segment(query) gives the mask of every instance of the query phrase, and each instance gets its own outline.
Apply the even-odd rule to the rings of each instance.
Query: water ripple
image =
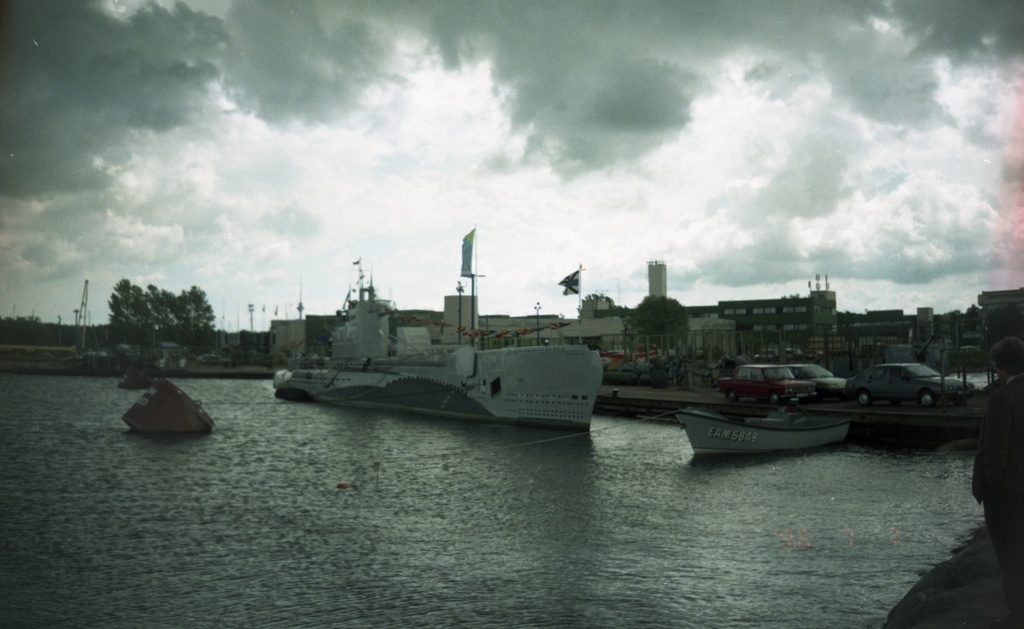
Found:
[[[166,439],[131,433],[119,418],[138,396],[105,379],[0,376],[3,391],[0,550],[2,554],[0,620],[5,626],[102,627],[175,626],[355,627],[400,626],[550,626],[755,627],[831,626],[840,616],[856,627],[876,627],[921,571],[940,560],[981,518],[968,490],[971,460],[964,455],[892,454],[849,445],[790,455],[694,462],[683,432],[674,426],[597,417],[591,434],[551,441],[552,433],[274,400],[269,382],[185,380],[175,382],[205,406],[217,425],[211,435]]]

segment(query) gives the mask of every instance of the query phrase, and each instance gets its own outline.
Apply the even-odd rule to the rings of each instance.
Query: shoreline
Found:
[[[161,378],[205,378],[228,379],[273,379],[275,369],[258,366],[225,367],[200,365],[177,368],[147,368],[139,370],[150,376]],[[24,375],[83,377],[109,378],[120,379],[125,373],[125,369],[90,369],[84,366],[72,368],[61,366],[4,362],[0,364],[0,373]]]

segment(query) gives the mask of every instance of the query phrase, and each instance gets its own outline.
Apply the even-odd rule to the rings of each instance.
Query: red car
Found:
[[[802,399],[812,396],[816,390],[815,383],[804,380],[798,380],[788,368],[777,365],[767,365],[750,364],[737,367],[730,376],[719,378],[716,382],[716,386],[730,402],[735,402],[742,397],[749,397],[767,401],[774,405],[780,405],[793,398]]]

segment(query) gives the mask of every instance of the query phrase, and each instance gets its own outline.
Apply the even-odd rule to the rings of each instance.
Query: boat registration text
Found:
[[[710,427],[707,436],[711,438],[733,441],[756,443],[758,436],[756,432],[739,430],[716,428],[718,427]]]

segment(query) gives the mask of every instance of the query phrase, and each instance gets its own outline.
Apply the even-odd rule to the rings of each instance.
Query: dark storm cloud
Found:
[[[0,94],[0,193],[23,198],[46,192],[96,188],[105,184],[104,164],[123,162],[120,144],[130,130],[166,131],[216,113],[210,86],[220,87],[239,105],[270,123],[329,123],[360,104],[369,87],[402,79],[403,45],[432,49],[449,69],[486,60],[515,130],[526,138],[524,159],[550,162],[565,176],[630,162],[674,138],[691,122],[691,107],[729,56],[755,63],[748,77],[783,95],[816,74],[852,109],[878,121],[914,126],[930,124],[941,114],[935,104],[934,55],[948,54],[960,58],[1007,54],[1024,50],[1024,4],[1015,0],[871,2],[597,2],[591,1],[519,2],[237,2],[222,20],[178,4],[172,10],[150,5],[119,21],[90,3],[43,0],[7,3],[4,8],[3,89]],[[909,44],[898,35],[904,31],[916,38]]]
[[[657,37],[657,31],[640,35],[644,23],[658,16],[618,3],[588,4],[568,3],[511,3],[482,5],[472,17],[462,15],[463,31],[457,32],[439,26],[433,32],[447,62],[488,54],[492,62],[496,81],[512,91],[506,105],[518,130],[529,135],[527,158],[550,160],[566,175],[586,171],[639,157],[676,134],[690,119],[689,108],[700,79],[672,55],[664,57],[654,51],[648,36]],[[431,20],[434,27],[445,21]]]
[[[581,70],[563,77],[557,76],[538,78],[531,83],[522,85],[514,100],[514,118],[522,130],[532,129],[526,157],[554,162],[564,174],[583,172],[641,156],[676,134],[689,121],[690,83],[693,79],[679,68],[666,64],[639,60],[632,63],[622,62]]]
[[[949,0],[903,0],[887,4],[902,23],[906,24],[909,31],[918,37],[924,50],[963,57],[972,57],[979,54],[1014,55],[1024,52],[1024,3],[1014,0],[975,0],[968,2]]]
[[[704,79],[680,59],[680,52],[716,44],[691,28],[669,33],[664,21],[677,22],[690,9],[653,4],[615,3],[567,2],[480,3],[467,12],[463,3],[444,3],[424,25],[449,67],[487,57],[498,85],[509,90],[505,105],[517,131],[527,136],[526,160],[549,162],[567,176],[637,159],[676,135],[690,120],[690,105]]]
[[[784,94],[816,72],[851,109],[877,121],[915,127],[933,124],[942,113],[935,100],[934,56],[1009,52],[1022,45],[1019,2],[991,0],[982,4],[932,0],[916,2],[722,2],[710,3],[650,2],[621,3],[564,0],[560,2],[413,3],[395,2],[354,3],[341,10],[373,32],[384,32],[383,24],[402,25],[392,32],[424,34],[450,68],[487,58],[497,85],[508,90],[505,105],[517,130],[527,136],[527,158],[550,161],[564,174],[584,172],[635,159],[673,137],[690,122],[690,105],[710,80],[724,57],[737,56],[760,60],[761,79],[772,91]],[[901,33],[905,30],[918,39],[908,42]]]
[[[227,18],[232,34],[232,46],[228,56],[229,82],[240,104],[256,111],[265,119],[277,122],[296,120],[311,122],[330,120],[341,110],[355,106],[366,87],[388,79],[387,65],[394,55],[393,42],[381,32],[387,30],[386,24],[351,18],[345,10],[330,3],[298,2],[240,2],[235,5]]]
[[[219,72],[209,57],[227,41],[218,21],[179,5],[170,11],[154,6],[144,8],[125,21],[116,20],[87,3],[43,0],[5,4],[0,97],[0,194],[16,197],[103,187],[106,178],[97,161],[111,157],[105,154],[131,129],[165,130],[196,119],[206,110],[206,88]]]
[[[932,123],[941,112],[933,98],[938,85],[930,65],[931,60],[921,59],[902,59],[889,53],[879,53],[870,41],[857,41],[845,54],[829,60],[830,82],[838,97],[851,104],[853,109],[874,120],[911,126]]]

